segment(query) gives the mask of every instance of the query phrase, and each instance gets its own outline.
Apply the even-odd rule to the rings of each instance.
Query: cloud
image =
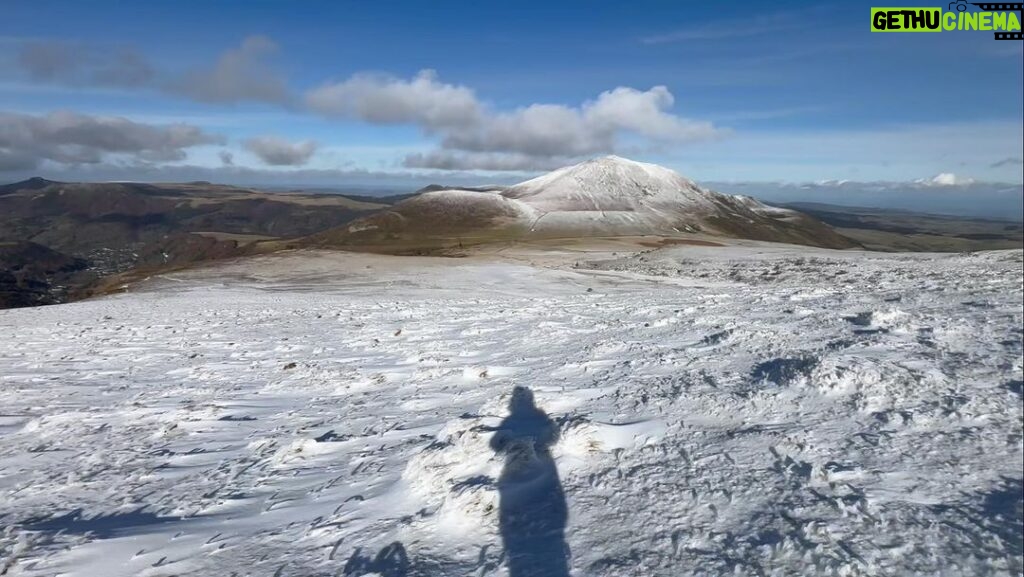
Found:
[[[34,81],[59,83],[77,86],[95,86],[136,87],[145,85],[153,79],[154,70],[142,55],[132,48],[91,45],[58,41],[28,42],[21,47],[17,57],[18,66]]]
[[[513,153],[470,153],[442,150],[436,150],[425,153],[417,153],[406,156],[402,164],[405,168],[426,168],[446,170],[467,170],[528,172],[540,170],[553,170],[572,163],[574,159],[565,157],[551,157],[541,158]]]
[[[278,46],[268,37],[255,35],[245,38],[240,45],[223,52],[212,65],[190,69],[181,74],[158,73],[141,53],[129,47],[55,41],[23,43],[17,56],[17,65],[33,81],[67,85],[128,88],[149,88],[207,103],[228,103],[251,101],[287,104],[291,97],[285,77],[275,69],[271,60],[278,52]]]
[[[195,146],[224,142],[222,137],[208,133],[197,127],[185,124],[151,125],[133,122],[123,118],[92,116],[65,111],[39,116],[0,112],[0,168],[10,170],[35,167],[45,160],[71,165],[102,163],[113,155],[121,155],[141,161],[179,161],[186,158],[185,149]]]
[[[942,187],[951,186],[963,186],[972,184],[976,181],[972,179],[958,176],[953,173],[942,172],[929,179],[918,179],[914,183],[927,186],[938,186]]]
[[[221,162],[225,166],[234,166],[234,155],[230,152],[225,150],[219,152],[218,156]]]
[[[404,165],[425,168],[464,167],[482,170],[538,170],[589,156],[623,151],[623,142],[628,142],[629,150],[649,150],[716,137],[724,132],[708,122],[687,119],[674,114],[675,97],[664,85],[641,90],[620,85],[578,105],[537,103],[510,110],[496,110],[480,99],[471,87],[443,82],[434,70],[423,70],[410,78],[363,73],[307,91],[303,99],[305,110],[327,117],[351,119],[378,125],[411,124],[438,141],[438,150],[405,158]],[[227,50],[209,66],[158,79],[143,58],[134,52],[108,53],[58,43],[27,45],[22,54],[22,65],[32,78],[67,83],[113,84],[144,86],[207,103],[264,102],[291,108],[295,103],[284,78],[269,61],[278,51],[277,45],[265,36],[250,36],[237,47]],[[246,147],[267,164],[282,166],[305,164],[316,149],[314,142],[292,144],[275,139],[256,138]]]
[[[535,104],[510,112],[487,115],[474,126],[448,131],[440,142],[444,150],[474,153],[497,153],[516,155],[502,160],[522,169],[545,169],[550,167],[552,157],[571,160],[590,155],[617,152],[623,136],[630,136],[656,146],[679,144],[715,138],[724,132],[708,122],[688,120],[668,112],[674,104],[674,97],[665,86],[656,86],[646,91],[620,87],[601,93],[596,99],[575,107],[552,104]],[[478,159],[481,169],[501,170],[497,168],[483,168],[484,164],[494,166],[496,156],[463,156],[464,165]],[[451,155],[435,155],[439,159],[452,159]]]
[[[283,75],[275,69],[268,60],[278,52],[278,45],[265,36],[251,36],[244,39],[240,46],[224,52],[212,66],[190,71],[166,86],[168,90],[202,102],[213,103],[229,103],[243,101],[255,101],[282,104],[287,102],[290,96],[286,81]]]
[[[293,143],[281,138],[272,136],[261,136],[248,139],[242,143],[246,149],[254,154],[264,163],[273,166],[300,166],[306,164],[317,149],[317,144],[312,141],[305,141]]]
[[[528,156],[540,156],[561,155],[576,156],[595,153],[611,149],[614,145],[611,132],[590,130],[579,111],[562,105],[536,104],[508,113],[500,113],[490,116],[475,126],[449,133],[442,139],[442,148],[475,152],[495,152],[516,153]]]
[[[468,126],[479,122],[482,114],[481,106],[472,90],[468,88],[439,82],[433,70],[424,70],[408,81],[384,75],[358,74],[344,81],[325,85],[313,90],[306,95],[307,106],[312,110],[326,116],[353,118],[376,124],[418,124],[430,130]]]
[[[471,87],[443,82],[434,70],[423,70],[410,78],[363,73],[307,91],[303,99],[305,110],[331,118],[353,119],[377,125],[415,125],[426,135],[437,139],[438,149],[405,158],[404,165],[425,168],[460,167],[482,170],[538,170],[589,156],[632,150],[660,150],[667,146],[710,139],[724,133],[709,122],[688,119],[674,114],[675,96],[663,85],[644,90],[620,85],[578,105],[535,103],[511,110],[496,110],[480,99]],[[291,108],[295,103],[284,78],[269,61],[278,51],[277,45],[265,36],[250,36],[237,47],[227,50],[209,66],[155,79],[153,71],[142,57],[134,52],[106,53],[59,43],[27,45],[21,55],[22,65],[32,78],[65,83],[139,85],[208,103],[265,102]],[[305,164],[317,148],[314,142],[291,144],[278,139],[256,138],[246,146],[266,164],[282,166]]]
[[[331,117],[353,118],[376,124],[411,124],[419,126],[427,135],[440,136],[440,150],[407,156],[404,166],[421,168],[499,170],[535,170],[550,168],[554,161],[568,161],[589,155],[615,152],[622,136],[633,136],[654,145],[677,144],[716,137],[723,132],[710,123],[682,118],[670,112],[676,100],[667,87],[659,86],[643,91],[628,87],[618,87],[600,94],[597,98],[575,107],[558,104],[534,104],[510,111],[494,111],[480,101],[471,88],[441,82],[434,71],[425,70],[408,80],[376,75],[356,75],[347,80],[318,88],[306,94],[306,104],[312,110]]]
[[[1005,166],[1019,166],[1024,165],[1024,160],[1020,157],[1006,157],[990,165],[991,168],[997,168]]]

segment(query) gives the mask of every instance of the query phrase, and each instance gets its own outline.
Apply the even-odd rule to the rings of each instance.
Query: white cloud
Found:
[[[675,96],[663,85],[644,90],[621,86],[601,93],[595,98],[576,105],[537,103],[510,110],[497,110],[482,101],[471,87],[443,82],[433,70],[423,70],[408,79],[381,74],[358,73],[340,82],[328,83],[304,94],[305,109],[327,117],[353,119],[373,124],[403,124],[417,126],[426,135],[437,139],[438,149],[405,158],[407,167],[462,167],[489,170],[539,170],[551,167],[556,160],[568,162],[599,154],[624,152],[623,141],[628,141],[631,150],[649,150],[682,143],[710,139],[723,132],[709,122],[691,120],[674,114]],[[207,65],[181,74],[156,77],[140,54],[127,52],[117,58],[99,59],[60,43],[26,46],[20,63],[31,77],[55,82],[88,85],[134,85],[148,87],[208,103],[265,102],[291,108],[295,101],[283,75],[271,63],[279,47],[265,36],[251,36]],[[309,142],[293,145],[273,140],[255,139],[246,146],[266,164],[293,165],[306,163],[317,147]],[[24,159],[5,152],[4,164],[24,164]]]
[[[331,117],[353,118],[376,124],[417,124],[427,135],[440,135],[440,150],[408,156],[405,160],[405,166],[415,167],[480,169],[485,170],[532,170],[549,168],[555,159],[570,161],[584,156],[616,152],[622,137],[628,135],[654,145],[676,144],[713,138],[723,132],[710,123],[683,118],[670,112],[676,100],[665,86],[656,86],[646,91],[618,86],[579,106],[538,103],[507,111],[495,111],[481,102],[471,88],[441,82],[433,71],[425,70],[408,80],[385,76],[356,75],[344,81],[324,86],[307,93],[306,104],[312,110]]]
[[[388,124],[411,123],[420,125],[428,129],[440,129],[470,125],[479,121],[481,114],[481,107],[473,91],[469,88],[439,82],[433,70],[424,70],[408,81],[384,75],[358,74],[344,81],[322,86],[306,94],[306,102],[309,108],[327,116],[353,118],[376,124]]]
[[[609,131],[622,130],[631,131],[643,136],[664,141],[681,141],[700,140],[717,136],[720,132],[710,122],[694,121],[678,117],[669,112],[675,101],[674,97],[665,86],[656,86],[647,91],[641,91],[626,87],[619,87],[601,94],[595,102],[584,104],[583,111],[584,120],[596,130],[605,130]]]
[[[622,86],[602,93],[595,99],[576,107],[548,104],[535,104],[510,112],[485,116],[481,122],[471,127],[449,131],[440,143],[444,150],[474,153],[462,155],[459,167],[498,170],[495,166],[505,163],[524,169],[548,169],[553,159],[577,159],[584,156],[616,152],[620,149],[622,136],[632,136],[651,145],[660,146],[712,139],[724,133],[709,122],[689,120],[670,113],[675,97],[663,86],[656,86],[646,92]],[[495,157],[494,154],[513,155],[509,157]]]
[[[508,113],[500,113],[489,116],[476,125],[459,130],[450,131],[441,141],[444,149],[477,152],[495,152],[514,153],[530,156],[548,156],[553,155],[576,156],[607,151],[614,147],[614,131],[597,130],[584,119],[579,110],[560,105],[544,104],[536,104]]]

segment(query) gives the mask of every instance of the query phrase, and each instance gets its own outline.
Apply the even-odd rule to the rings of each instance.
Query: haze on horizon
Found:
[[[510,183],[591,157],[615,154],[664,165],[703,183],[742,183],[736,191],[775,199],[881,205],[994,215],[1019,213],[1024,150],[1021,42],[995,42],[987,33],[871,34],[868,25],[869,2],[742,2],[684,6],[652,3],[609,5],[528,2],[509,5],[391,3],[384,7],[341,2],[306,10],[276,3],[165,5],[42,1],[6,3],[0,32],[0,181],[9,182],[37,175],[60,180],[216,181],[225,183],[409,189],[428,183]],[[903,183],[870,189],[834,185],[842,181]],[[794,187],[776,184],[830,181],[822,186]]]

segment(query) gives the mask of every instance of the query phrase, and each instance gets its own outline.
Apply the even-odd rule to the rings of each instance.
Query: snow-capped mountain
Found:
[[[657,165],[632,161],[618,156],[607,156],[556,170],[514,186],[502,193],[504,197],[516,199],[544,212],[627,211],[638,212],[654,209],[680,209],[709,212],[713,210],[715,193],[702,189],[694,182],[669,169]]]
[[[675,236],[693,234],[785,242],[844,249],[856,245],[824,224],[798,212],[770,207],[752,198],[721,194],[707,189],[665,167],[609,156],[566,167],[502,190],[483,191],[450,189],[425,192],[386,210],[316,236],[314,245],[385,245],[424,242],[442,244],[453,239],[474,242],[522,238],[606,237],[617,236]]]

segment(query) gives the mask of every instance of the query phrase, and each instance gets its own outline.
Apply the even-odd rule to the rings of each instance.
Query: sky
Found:
[[[275,2],[270,0],[151,2],[6,0],[0,8],[0,182],[33,175],[78,180],[209,180],[232,183],[393,186],[419,182],[513,182],[564,165],[609,153],[664,165],[702,182],[810,182],[831,180],[916,182],[939,186],[982,182],[1021,183],[1024,148],[1021,41],[995,41],[990,32],[963,31],[928,34],[870,33],[870,1],[800,2],[787,1],[659,2],[534,1],[510,2]]]

